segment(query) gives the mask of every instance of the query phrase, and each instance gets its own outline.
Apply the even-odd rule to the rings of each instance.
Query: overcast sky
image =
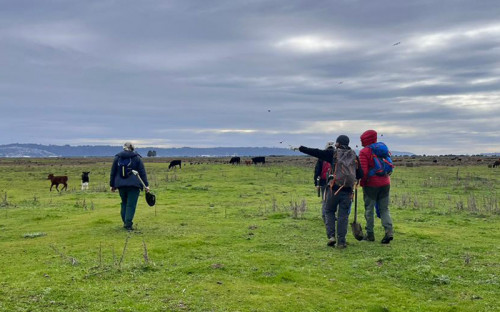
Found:
[[[252,146],[281,147],[300,145],[320,147],[340,134],[347,134],[355,148],[363,131],[375,128],[392,150],[429,154],[500,152],[500,6],[498,0],[399,1],[389,0],[303,0],[222,0],[218,1],[162,0],[124,1],[0,0],[0,144],[27,143],[82,145],[122,144],[126,140],[132,140],[139,146],[175,147]]]

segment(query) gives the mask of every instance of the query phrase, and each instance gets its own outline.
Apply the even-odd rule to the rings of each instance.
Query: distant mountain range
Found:
[[[0,145],[0,157],[98,157],[110,157],[115,155],[122,150],[122,146],[111,146],[107,145],[101,146],[95,146],[87,145],[83,146],[57,145],[23,144],[14,144]],[[284,148],[254,147],[225,147],[203,148],[192,148],[188,147],[176,148],[167,148],[146,147],[136,149],[145,158],[149,151],[156,151],[156,157],[213,157],[236,156],[268,156],[272,155],[281,156],[298,156],[304,154]],[[414,155],[414,153],[393,151],[393,155]]]
[[[483,153],[479,155],[486,156],[500,156],[500,152],[496,152],[498,153]]]

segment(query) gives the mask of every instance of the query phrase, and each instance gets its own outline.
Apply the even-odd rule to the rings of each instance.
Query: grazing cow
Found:
[[[245,160],[245,164],[247,165],[251,165],[252,163],[252,161],[250,160]]]
[[[181,167],[181,160],[172,160],[169,165],[168,169],[170,169],[178,165],[180,169]]]
[[[240,157],[232,157],[229,163],[232,164],[237,164],[239,165],[241,160]]]
[[[500,166],[500,159],[498,160],[496,160],[493,164],[492,166],[493,168],[498,167]]]
[[[68,177],[66,176],[55,176],[51,173],[52,174],[49,174],[47,179],[50,180],[51,180],[51,184],[50,191],[51,191],[53,186],[56,185],[56,189],[59,193],[58,185],[60,184],[62,184],[64,185],[62,189],[61,190],[67,189],[67,185]]]
[[[82,181],[82,183],[81,190],[88,190],[89,184],[89,173],[91,172],[82,172],[82,177],[81,175]]]
[[[434,158],[433,163],[437,163],[438,161],[439,160],[435,159]]]
[[[253,157],[252,160],[253,164],[257,165],[259,163],[265,164],[265,157]]]

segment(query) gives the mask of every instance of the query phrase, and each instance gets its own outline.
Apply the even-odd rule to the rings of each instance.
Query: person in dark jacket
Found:
[[[314,175],[314,184],[318,191],[319,196],[321,196],[322,206],[321,213],[322,211],[322,218],[325,222],[325,198],[324,194],[326,189],[327,183],[327,170],[332,168],[330,162],[328,162],[318,159],[315,166]],[[325,150],[330,149],[334,150],[335,142],[327,142],[326,147],[325,145]]]
[[[364,239],[368,241],[375,241],[374,230],[374,209],[376,204],[378,207],[382,224],[385,230],[385,235],[381,242],[383,244],[389,244],[392,239],[393,241],[393,229],[392,220],[389,211],[390,178],[388,175],[382,176],[375,175],[371,176],[368,175],[369,170],[374,167],[374,162],[371,156],[372,152],[369,146],[370,145],[377,142],[377,132],[374,130],[367,130],[359,137],[364,148],[359,152],[360,163],[364,176],[360,184],[363,188],[363,194],[365,206],[366,232],[367,232]]]
[[[140,155],[134,151],[135,149],[134,145],[130,142],[126,142],[123,147],[123,151],[117,154],[114,159],[110,175],[110,183],[111,191],[114,192],[118,189],[121,199],[121,216],[125,229],[132,230],[133,221],[140,192],[144,188],[138,177],[132,174],[131,170],[136,170],[146,186],[145,191],[149,193],[149,185],[145,168]]]
[[[349,209],[351,204],[353,192],[353,188],[346,186],[339,186],[334,184],[332,188],[330,186],[326,187],[326,192],[325,196],[326,200],[325,207],[325,222],[326,232],[328,240],[327,245],[333,247],[337,244],[337,237],[338,239],[338,248],[346,248],[346,237],[348,225]],[[336,151],[332,149],[322,150],[301,146],[298,148],[292,147],[293,150],[297,150],[301,152],[315,157],[321,160],[331,162],[333,168],[335,168],[335,155]],[[337,139],[335,145],[336,149],[352,150],[349,146],[349,138],[345,135],[341,135]],[[358,180],[363,177],[363,172],[360,167],[358,158],[356,155],[356,179]],[[337,219],[337,234],[336,231],[335,222]],[[338,218],[335,217],[338,208]]]

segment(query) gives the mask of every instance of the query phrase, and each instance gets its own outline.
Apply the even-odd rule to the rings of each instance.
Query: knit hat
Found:
[[[135,146],[130,142],[126,142],[123,146],[123,149],[126,151],[133,151],[135,150]]]
[[[349,136],[343,135],[341,135],[337,137],[336,142],[337,143],[339,143],[341,145],[348,146],[350,141],[348,137]]]
[[[327,142],[325,146],[325,150],[328,149],[333,149],[335,145],[335,143],[330,141],[328,142]]]

